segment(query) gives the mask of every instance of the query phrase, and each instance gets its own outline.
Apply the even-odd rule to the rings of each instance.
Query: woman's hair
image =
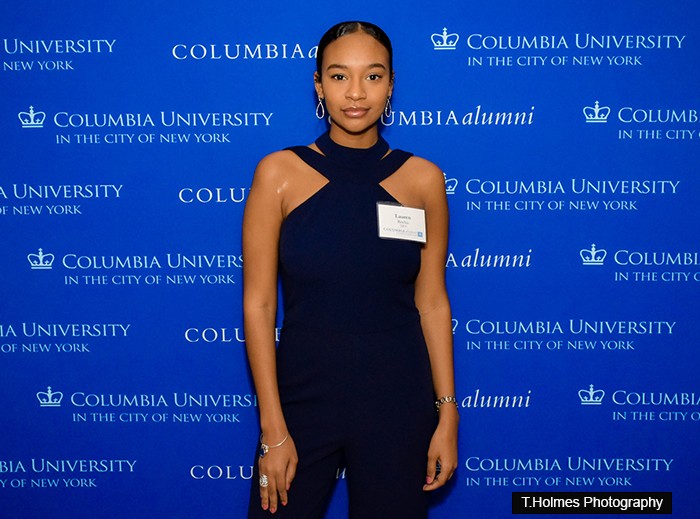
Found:
[[[389,72],[393,72],[393,52],[391,42],[386,33],[379,27],[369,22],[357,21],[349,21],[339,23],[330,28],[322,37],[318,46],[316,60],[317,72],[320,76],[322,72],[322,67],[323,53],[328,45],[342,36],[358,32],[362,32],[371,36],[384,46],[388,52],[389,60]]]

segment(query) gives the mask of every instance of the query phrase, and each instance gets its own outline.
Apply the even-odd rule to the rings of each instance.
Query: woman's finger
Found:
[[[296,460],[291,460],[287,467],[285,479],[285,487],[288,491],[296,474],[297,462]]]
[[[259,488],[261,501],[261,505],[262,509],[267,510],[269,507],[269,493],[268,495],[269,482],[268,477],[263,471],[261,467],[260,471],[259,484]]]
[[[278,491],[279,497],[279,502],[280,506],[284,506],[287,504],[288,500],[286,481],[286,476],[283,474],[281,474],[276,486]]]
[[[275,513],[277,509],[278,503],[278,490],[275,476],[268,476],[268,490],[269,506],[269,510],[271,513]]]
[[[432,456],[429,452],[426,473],[426,483],[423,488],[424,490],[428,490],[429,488],[434,482],[437,476],[437,457]]]

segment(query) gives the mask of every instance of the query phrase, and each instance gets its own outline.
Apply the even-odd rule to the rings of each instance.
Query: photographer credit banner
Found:
[[[392,38],[396,76],[392,116],[381,131],[392,147],[410,150],[443,168],[451,221],[446,273],[453,313],[457,393],[461,415],[458,470],[448,486],[434,494],[430,517],[510,517],[513,492],[672,493],[674,517],[695,518],[699,474],[700,391],[697,386],[700,286],[700,225],[694,216],[700,188],[696,167],[700,159],[698,6],[690,2],[484,3],[362,2],[347,7],[312,1],[299,6],[284,2],[242,4],[218,2],[122,2],[115,6],[78,1],[68,5],[7,3],[0,7],[0,121],[4,148],[0,158],[0,399],[3,442],[0,448],[0,515],[4,518],[147,518],[244,517],[259,431],[256,398],[246,361],[241,302],[242,286],[241,220],[255,165],[267,153],[292,145],[311,143],[328,123],[316,120],[313,76],[318,38],[335,22],[359,18],[379,24]],[[327,517],[346,516],[345,473],[341,470]]]

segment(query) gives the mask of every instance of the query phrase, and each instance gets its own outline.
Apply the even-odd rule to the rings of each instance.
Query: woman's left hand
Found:
[[[428,452],[428,459],[426,477],[426,483],[423,487],[423,491],[431,491],[441,487],[451,478],[457,467],[457,440],[458,418],[454,409],[455,416],[443,420],[442,417],[432,437]],[[437,468],[438,462],[440,467],[439,474]]]

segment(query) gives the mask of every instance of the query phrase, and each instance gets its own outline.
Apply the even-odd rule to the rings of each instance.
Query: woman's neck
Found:
[[[346,132],[335,124],[331,123],[329,134],[331,139],[336,143],[342,146],[352,148],[369,148],[376,144],[379,138],[377,126],[375,125],[360,133],[355,134]]]

